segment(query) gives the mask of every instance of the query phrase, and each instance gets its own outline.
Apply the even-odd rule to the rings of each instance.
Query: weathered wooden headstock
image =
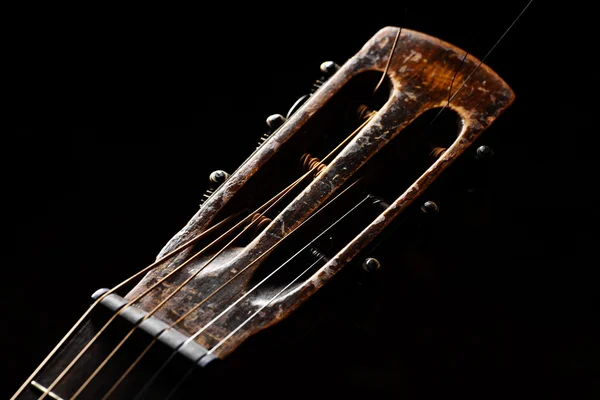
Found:
[[[271,119],[271,125],[282,123],[233,174],[214,174],[213,179],[220,184],[189,222],[165,247],[145,277],[122,299],[112,290],[97,293],[96,301],[115,313],[107,322],[125,318],[133,328],[151,335],[150,348],[157,341],[201,367],[216,358],[225,358],[248,337],[284,319],[326,283],[407,209],[479,136],[513,101],[514,95],[506,83],[488,67],[447,42],[411,30],[388,27],[379,31],[360,51],[338,69],[329,63],[323,71],[331,76],[284,120]],[[48,371],[54,371],[37,383],[44,397],[56,393],[69,398],[106,398],[114,393],[128,398],[138,390],[119,386],[143,358],[146,350],[128,367],[116,368],[116,375],[101,384],[93,380],[130,334],[104,356],[103,361],[73,371],[88,347],[106,330],[88,324],[78,334],[85,339],[72,342],[75,352],[66,352],[49,364]],[[440,133],[434,117],[439,109],[458,120],[458,132]],[[160,373],[170,358],[155,368]],[[380,89],[375,89],[385,71]]]
[[[388,27],[380,31],[332,76],[234,173],[211,196],[187,225],[167,245],[160,255],[168,253],[232,213],[257,209],[304,173],[311,159],[315,164],[338,145],[362,122],[364,126],[343,146],[281,201],[278,208],[271,209],[251,238],[225,252],[197,275],[155,314],[171,324],[210,295],[215,289],[236,277],[194,313],[179,323],[176,328],[190,335],[198,334],[194,339],[208,349],[218,344],[285,285],[284,279],[270,285],[270,280],[248,293],[260,281],[256,276],[265,277],[330,224],[334,216],[340,217],[367,194],[381,196],[389,203],[389,207],[371,212],[369,221],[353,216],[353,232],[331,247],[326,243],[310,245],[326,256],[314,267],[215,350],[214,354],[222,358],[233,350],[248,336],[283,319],[326,282],[372,240],[428,187],[513,101],[514,96],[507,84],[485,65],[478,67],[479,61],[454,46],[424,34],[404,29],[398,39],[381,92],[373,95],[374,88],[386,66],[399,28]],[[414,138],[401,143],[404,130],[424,112],[445,106],[459,115],[460,131],[455,138],[432,138],[443,142],[421,155],[430,162],[419,173],[402,180],[402,164],[394,165],[395,153],[380,154],[390,147],[392,152],[405,150],[392,143],[409,144],[419,140]],[[152,310],[181,283],[200,269],[222,247],[216,245],[140,300],[136,306],[146,310]],[[153,270],[126,298],[133,299],[183,262],[195,252],[190,249]],[[286,237],[337,194],[358,178],[362,179],[335,203],[302,228],[308,232],[305,241]],[[376,111],[369,120],[358,116],[364,104]],[[207,328],[203,328],[231,304],[244,296],[242,300]],[[296,243],[296,247],[286,244],[285,251],[272,247],[285,240]],[[306,168],[299,172],[297,167],[301,158]],[[437,151],[437,159],[432,160],[430,151]],[[426,136],[428,131],[411,134]],[[449,89],[454,79],[453,90],[449,97]],[[243,274],[236,275],[250,264]],[[411,152],[423,149],[407,149]]]

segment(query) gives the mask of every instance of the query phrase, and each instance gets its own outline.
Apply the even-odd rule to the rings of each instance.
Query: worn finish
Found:
[[[455,76],[453,95],[480,62],[469,55],[457,74],[465,52],[447,43],[424,34],[403,29],[388,72],[392,87],[389,99],[375,116],[333,160],[328,160],[326,168],[295,198],[287,201],[285,209],[247,246],[232,248],[221,255],[161,308],[155,315],[167,322],[172,322],[257,258],[310,216],[331,197],[335,190],[356,175],[357,171],[423,112],[447,104],[450,84]],[[214,352],[220,357],[226,356],[249,336],[283,319],[323,285],[413,202],[513,101],[514,93],[487,65],[481,65],[448,107],[459,114],[463,124],[458,138],[411,186],[361,232],[324,265],[262,311]],[[369,70],[384,71],[398,28],[387,27],[381,30],[358,53],[347,62],[210,197],[196,215],[161,251],[162,256],[209,227],[220,209],[229,202],[238,190],[279,151],[285,146],[338,91],[356,75]],[[192,336],[234,301],[249,291],[252,275],[266,257],[254,265],[179,325],[179,329]],[[199,335],[196,341],[210,350],[274,294],[271,290],[257,290]],[[138,302],[137,306],[150,310],[173,291],[187,277],[199,269],[211,255],[207,253]],[[186,250],[150,273],[126,297],[132,299],[189,257],[192,250]]]

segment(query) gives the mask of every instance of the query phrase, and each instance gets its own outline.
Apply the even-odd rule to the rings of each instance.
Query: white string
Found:
[[[474,74],[481,66],[504,38],[514,26],[521,17],[533,2],[533,0],[530,0],[528,4],[524,8],[517,17],[499,39],[482,59],[480,62],[473,70],[463,82],[462,84],[456,92],[440,110],[433,119],[430,124],[432,124],[446,108],[450,105],[451,101],[455,98]]]
[[[209,351],[208,351],[207,355],[211,355],[218,348],[224,343],[251,320],[261,311],[270,304],[280,295],[292,285],[299,279],[323,258],[322,255],[316,262],[311,265],[292,281],[282,289],[273,297],[265,304],[243,322],[218,343]]]

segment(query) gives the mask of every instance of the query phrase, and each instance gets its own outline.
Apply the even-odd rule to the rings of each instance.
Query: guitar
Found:
[[[484,64],[466,52],[431,36],[407,29],[384,28],[343,65],[322,64],[322,76],[313,92],[302,98],[285,115],[272,117],[267,121],[271,132],[262,138],[255,152],[236,171],[211,173],[213,187],[196,216],[163,248],[156,262],[135,277],[142,280],[121,296],[118,289],[95,292],[94,306],[45,366],[28,381],[17,398],[111,398],[160,398],[189,396],[200,380],[217,379],[232,358],[250,355],[254,349],[242,349],[246,340],[270,333],[296,314],[322,290],[326,290],[356,259],[361,259],[355,273],[377,274],[381,265],[375,257],[362,257],[383,233],[399,221],[403,229],[437,214],[438,206],[427,198],[445,171],[470,149],[474,158],[481,161],[492,155],[489,147],[473,147],[484,130],[511,104],[514,96],[507,84]],[[444,118],[461,123],[458,139],[437,131],[435,123]],[[381,172],[394,169],[395,185],[386,184]],[[427,135],[419,135],[416,127],[426,130]]]

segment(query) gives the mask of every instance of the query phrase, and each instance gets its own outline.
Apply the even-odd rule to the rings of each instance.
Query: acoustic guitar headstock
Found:
[[[160,306],[155,315],[177,327],[215,355],[223,358],[249,336],[283,319],[329,280],[375,238],[429,187],[432,182],[475,141],[479,136],[513,101],[514,95],[509,86],[488,67],[464,51],[436,38],[412,30],[389,27],[381,30],[354,56],[338,69],[333,62],[322,66],[331,76],[286,119],[273,117],[270,124],[282,124],[236,172],[212,177],[223,182],[210,196],[185,228],[170,241],[161,253],[161,257],[201,234],[216,223],[232,215],[247,219],[220,243],[211,247],[179,269],[202,245],[182,251],[174,260],[167,261],[152,271],[127,297],[130,301],[152,288],[150,292],[138,301],[137,306],[148,311]],[[436,116],[442,108],[442,114],[457,115],[458,135],[440,135],[436,129]],[[411,125],[421,116],[426,119],[416,132]],[[218,251],[242,230],[246,230],[224,251]],[[314,266],[290,285],[291,281],[313,262]],[[240,328],[240,323],[260,309],[259,313]],[[177,269],[176,273],[154,288],[157,282]],[[307,244],[303,254],[288,260]],[[171,298],[173,291],[189,279],[187,283]],[[375,90],[385,70],[385,75],[379,87]],[[338,225],[321,234],[339,220]]]
[[[133,398],[140,393],[150,397],[149,390],[176,356],[201,368],[227,356],[252,335],[285,319],[378,238],[411,207],[443,172],[460,157],[514,100],[512,89],[486,65],[455,46],[425,34],[389,26],[379,31],[359,52],[340,66],[330,62],[322,64],[323,79],[285,115],[268,118],[272,131],[261,139],[258,148],[235,172],[213,172],[210,181],[219,186],[210,192],[188,224],[168,242],[154,263],[111,290],[97,291],[94,306],[109,310],[111,316],[98,326],[83,317],[67,350],[47,364],[41,378],[35,378],[43,365],[32,376],[35,389],[55,398]],[[141,387],[129,383],[153,346],[163,346],[172,354],[159,362]],[[103,368],[114,363],[122,347],[140,332],[147,337],[149,345],[120,368]],[[126,322],[125,338],[93,354],[89,351],[114,321]],[[116,293],[135,278],[143,278],[130,292],[122,297]],[[456,123],[456,130],[439,129],[440,120],[449,118]],[[171,387],[151,393],[158,399],[171,394]],[[367,270],[378,269],[377,260],[367,260],[362,267]],[[424,203],[424,212],[437,212],[435,203]],[[92,355],[102,354],[100,362],[92,362]]]

